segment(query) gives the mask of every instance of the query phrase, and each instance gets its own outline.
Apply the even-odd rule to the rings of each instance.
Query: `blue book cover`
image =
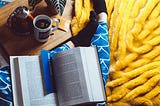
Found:
[[[47,93],[51,93],[56,92],[54,78],[53,73],[52,70],[53,72],[52,68],[52,64],[51,66],[52,63],[52,59],[50,57],[50,51],[46,50],[43,50],[42,48],[40,55],[42,60],[42,64],[44,77],[46,90]]]

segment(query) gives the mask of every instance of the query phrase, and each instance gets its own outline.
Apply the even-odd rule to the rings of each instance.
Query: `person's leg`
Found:
[[[104,86],[106,87],[107,80],[108,78],[108,74],[110,63],[110,50],[109,45],[108,32],[107,15],[107,11],[105,3],[105,0],[93,0],[93,4],[95,12],[97,13],[98,23],[99,23],[96,31],[93,37],[92,36],[91,45],[97,46],[99,59],[102,73],[103,80],[104,82]],[[100,104],[96,104],[99,106],[105,106],[105,103],[98,103]]]
[[[11,82],[9,70],[9,66],[6,66],[0,69],[0,105],[3,106],[11,106],[12,104],[12,97]]]
[[[71,38],[71,40],[77,48],[77,46],[84,46],[86,46],[84,47],[89,46],[90,46],[91,40],[92,37],[96,30],[98,26],[98,24],[96,14],[94,11],[91,11],[90,14],[90,21],[86,26],[86,27],[79,32],[78,35],[75,36]]]
[[[92,36],[93,36],[97,28],[98,24],[96,16],[96,13],[93,11],[91,11],[90,14],[90,20],[89,22],[84,29],[83,29],[75,36],[70,39],[69,40],[67,43],[63,44],[60,46],[52,50],[51,49],[50,56],[51,57],[53,57],[55,53],[66,50],[68,50],[68,49],[80,46],[86,46],[84,47],[89,46],[90,46]]]
[[[100,58],[100,63],[102,71],[103,78],[105,86],[106,86],[106,82],[108,77],[108,72],[110,64],[110,50],[109,46],[108,31],[107,16],[107,10],[105,0],[93,0],[93,6],[96,13],[97,13],[98,21],[99,24],[95,33],[93,37],[92,38],[91,45],[93,45],[97,46],[99,58]]]
[[[100,62],[102,73],[103,78],[105,86],[106,86],[106,84],[108,77],[108,72],[110,64],[110,51],[108,37],[108,25],[104,22],[99,22],[99,25],[96,32],[92,38],[91,45],[93,45],[97,46],[98,52],[98,54]]]

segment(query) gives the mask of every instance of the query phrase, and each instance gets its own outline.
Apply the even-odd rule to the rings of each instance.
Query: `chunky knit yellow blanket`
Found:
[[[110,55],[111,62],[109,78],[107,84],[106,92],[107,94],[107,106],[132,106],[137,105],[137,106],[141,105],[148,106],[160,106],[160,0],[106,0],[106,4],[108,13],[108,19],[107,19],[109,26],[109,38],[111,54]],[[72,32],[74,36],[82,29],[83,29],[86,24],[89,20],[89,12],[93,9],[92,4],[89,0],[75,0],[75,15],[71,23]]]

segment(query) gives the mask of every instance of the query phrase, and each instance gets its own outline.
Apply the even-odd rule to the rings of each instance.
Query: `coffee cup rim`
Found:
[[[33,26],[37,29],[41,29],[39,30],[46,31],[48,28],[49,30],[52,24],[52,21],[50,17],[46,15],[42,14],[41,15],[37,15],[34,19],[33,22]],[[36,19],[40,17],[45,17],[50,21],[50,25],[46,28],[43,29],[36,26],[36,22],[39,21]],[[41,18],[38,20],[42,19],[44,18]]]

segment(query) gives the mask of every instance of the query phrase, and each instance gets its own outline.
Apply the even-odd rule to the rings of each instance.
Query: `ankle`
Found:
[[[98,14],[98,22],[106,22],[107,20],[107,14],[105,12],[101,12],[103,13]]]
[[[72,41],[68,41],[66,44],[71,48],[74,48],[75,46],[73,42]]]

